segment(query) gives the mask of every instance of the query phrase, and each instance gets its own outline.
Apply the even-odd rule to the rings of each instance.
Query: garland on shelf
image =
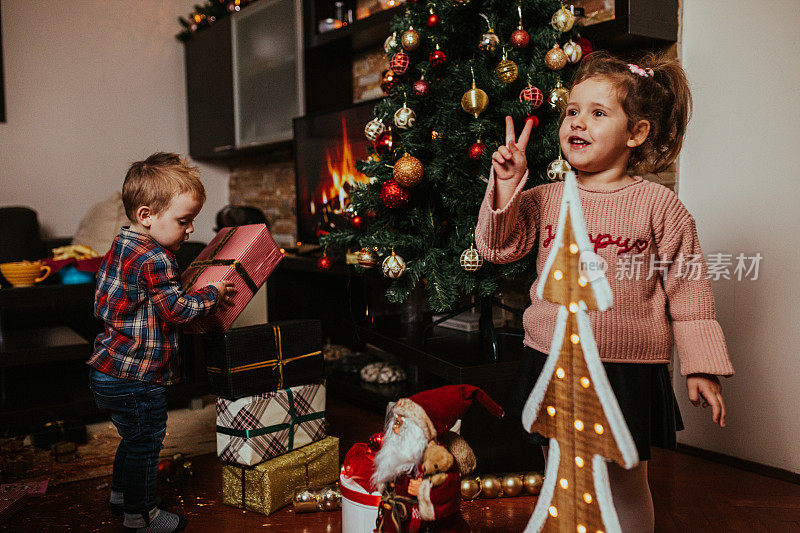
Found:
[[[176,35],[176,38],[182,41],[188,41],[194,33],[201,30],[226,17],[233,13],[237,12],[247,5],[258,0],[208,0],[204,6],[194,5],[194,10],[187,18],[181,17],[177,18],[183,29],[180,33]]]

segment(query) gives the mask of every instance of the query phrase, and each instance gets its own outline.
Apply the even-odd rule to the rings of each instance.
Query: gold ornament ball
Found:
[[[397,255],[393,250],[391,255],[385,258],[382,264],[382,269],[383,273],[387,278],[396,279],[402,276],[406,268],[406,264],[401,256]]]
[[[420,44],[420,35],[415,29],[411,28],[404,32],[401,37],[401,43],[403,48],[408,51],[412,51],[417,49]]]
[[[551,26],[558,31],[565,32],[571,30],[575,22],[575,17],[569,10],[563,7],[554,13],[551,19]]]
[[[463,95],[461,101],[462,109],[466,112],[472,114],[476,119],[487,107],[489,102],[488,95],[481,89],[476,88],[474,81],[472,88]]]
[[[548,178],[552,181],[561,181],[565,180],[567,174],[571,169],[571,167],[567,161],[560,157],[555,160],[548,165],[547,172]]]
[[[486,498],[494,498],[500,495],[502,488],[501,482],[496,476],[492,475],[486,475],[481,478],[481,491],[482,495]]]
[[[328,487],[323,489],[319,496],[319,499],[323,510],[328,511],[337,509],[341,507],[341,496],[339,492],[332,488]]]
[[[416,116],[415,112],[411,109],[404,105],[395,112],[393,121],[396,126],[400,129],[405,130],[411,128],[414,124],[416,120]]]
[[[432,130],[431,133],[431,139],[434,140],[440,139],[443,136],[438,131]]]
[[[547,67],[553,70],[561,70],[568,62],[567,56],[557,43],[547,52],[545,59],[545,63]]]
[[[483,259],[473,245],[471,245],[470,249],[464,250],[460,257],[460,264],[463,269],[468,272],[474,272],[481,268],[483,263]]]
[[[319,511],[316,495],[314,492],[308,489],[303,489],[296,492],[293,499],[293,503],[294,511],[298,513]]]
[[[478,480],[473,478],[465,478],[461,480],[460,487],[461,493],[463,499],[471,500],[477,497],[481,489],[480,484]]]
[[[485,51],[494,52],[499,44],[500,41],[498,36],[491,30],[482,35],[480,40],[478,44],[478,48]]]
[[[548,94],[548,101],[552,109],[564,109],[568,103],[569,97],[569,90],[563,86],[560,80],[559,80],[556,85]]]
[[[405,155],[397,160],[393,168],[393,177],[397,183],[404,187],[414,187],[420,182],[423,176],[423,166],[417,158],[409,155]]]
[[[515,62],[504,58],[496,67],[495,72],[502,83],[507,84],[511,83],[517,79],[519,71],[518,67]]]
[[[503,492],[504,496],[513,497],[519,495],[522,491],[524,487],[523,481],[522,477],[513,474],[504,476],[502,483]]]
[[[566,54],[567,58],[570,63],[576,63],[580,61],[583,53],[580,45],[571,40],[564,44],[563,49],[564,53]]]
[[[527,473],[523,478],[523,482],[526,493],[533,495],[540,493],[544,479],[542,475],[537,473]]]

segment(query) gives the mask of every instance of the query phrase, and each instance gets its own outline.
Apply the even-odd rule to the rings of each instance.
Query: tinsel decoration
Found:
[[[483,259],[475,248],[473,244],[471,244],[469,249],[463,251],[460,257],[460,264],[463,270],[470,272],[474,272],[481,268],[483,264]]]
[[[552,70],[561,70],[567,63],[567,56],[557,43],[547,52],[545,59],[545,65]]]
[[[399,185],[394,179],[390,179],[381,184],[380,198],[386,207],[392,209],[396,209],[405,207],[409,204],[410,196],[408,190]]]
[[[423,166],[419,159],[410,155],[406,154],[398,159],[394,165],[393,170],[393,177],[396,182],[403,187],[413,187],[419,184],[423,176]]]
[[[405,262],[401,256],[395,254],[394,249],[392,249],[391,255],[385,258],[382,263],[382,270],[385,277],[392,279],[396,279],[402,276],[406,268]]]

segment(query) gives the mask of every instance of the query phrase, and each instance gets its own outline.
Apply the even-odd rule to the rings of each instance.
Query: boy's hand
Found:
[[[712,419],[714,423],[719,423],[720,427],[725,427],[725,420],[726,412],[719,379],[716,375],[698,373],[696,374],[690,374],[687,378],[687,383],[689,398],[693,405],[705,407],[712,406]]]
[[[496,179],[498,183],[510,180],[509,184],[515,188],[524,175],[527,168],[525,152],[533,125],[531,120],[527,121],[518,139],[515,140],[515,132],[513,120],[510,116],[506,116],[506,144],[498,148],[492,155],[492,166]]]
[[[217,303],[217,307],[221,310],[230,307],[233,303],[233,295],[237,292],[232,281],[220,281],[209,284],[214,287],[219,291],[219,295]]]

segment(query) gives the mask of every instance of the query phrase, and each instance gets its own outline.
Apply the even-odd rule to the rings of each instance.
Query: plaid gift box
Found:
[[[192,322],[189,327],[189,332],[224,331],[230,328],[232,324],[281,260],[283,255],[264,224],[254,224],[242,226],[222,228],[209,244],[190,265],[182,275],[182,285],[188,289],[204,287],[213,282],[225,280],[234,282],[236,291],[233,297],[234,303],[228,308]]]
[[[325,414],[326,391],[324,384],[309,384],[244,398],[234,401],[218,398],[216,402],[217,420],[217,454],[223,462],[250,466],[283,454],[310,443],[323,439],[326,435],[324,420]]]
[[[195,346],[204,356],[213,392],[222,398],[235,399],[293,386],[315,382],[323,377],[322,328],[319,320],[294,320],[236,328],[224,333],[203,334]]]
[[[333,483],[337,480],[339,473],[339,440],[334,437],[327,437],[321,440],[249,468],[241,466],[223,465],[222,473],[223,491],[223,502],[228,505],[259,512],[267,515],[291,503],[296,488],[303,486],[318,486]]]
[[[21,509],[28,494],[26,491],[8,491],[0,494],[0,525],[4,522],[20,509]]]

